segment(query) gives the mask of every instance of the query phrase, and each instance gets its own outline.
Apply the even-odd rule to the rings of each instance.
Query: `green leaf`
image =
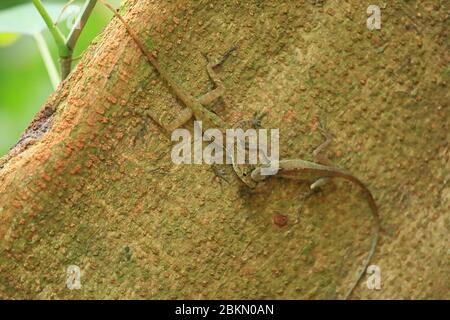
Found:
[[[0,4],[0,10],[2,10],[11,7],[19,5],[30,1],[28,0],[2,0]]]
[[[41,32],[47,28],[42,18],[32,3],[28,3],[12,7],[1,11],[0,12],[0,33],[15,33],[32,35]],[[45,3],[45,8],[54,21],[57,19],[65,3]],[[73,13],[73,10],[79,6],[72,5],[67,8],[60,21],[64,20]]]
[[[19,35],[18,34],[10,33],[4,33],[0,34],[0,47],[5,47],[10,45],[16,41],[19,37]]]

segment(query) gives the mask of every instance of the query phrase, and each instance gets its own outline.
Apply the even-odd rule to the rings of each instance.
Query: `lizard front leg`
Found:
[[[147,110],[146,114],[161,127],[170,132],[182,126],[191,119],[194,114],[195,109],[206,109],[201,113],[210,115],[211,111],[207,110],[205,106],[210,104],[222,97],[225,92],[225,87],[214,69],[224,63],[233,51],[238,47],[234,46],[229,49],[221,56],[217,60],[210,61],[206,55],[204,55],[208,63],[206,67],[209,78],[215,87],[214,89],[196,99],[196,101],[191,105],[186,106],[178,115],[175,119],[169,120],[168,121],[169,115],[165,112],[159,116],[151,110]],[[198,120],[204,120],[203,118]],[[195,103],[195,107],[193,107]]]
[[[194,116],[199,120],[204,122],[205,129],[212,127],[219,128],[223,128],[224,124],[218,116],[206,108],[206,106],[212,103],[221,97],[225,93],[225,88],[221,80],[214,69],[224,63],[224,62],[237,47],[236,44],[218,58],[211,61],[204,55],[208,62],[206,67],[207,69],[208,76],[215,87],[214,89],[196,99],[194,98],[186,104],[186,108],[181,111],[175,119],[169,120],[168,112],[163,113],[159,116],[151,110],[147,110],[147,115],[151,117],[156,123],[165,129],[170,132],[182,126]]]
[[[215,60],[211,61],[206,54],[203,54],[208,63],[206,68],[207,70],[208,76],[212,83],[214,84],[215,88],[207,93],[199,97],[197,100],[200,104],[204,106],[208,105],[212,103],[221,97],[222,97],[225,92],[225,87],[222,81],[215,71],[214,68],[215,68],[223,64],[225,60],[229,57],[232,52],[237,49],[237,45],[235,45],[230,48],[222,55]]]
[[[169,119],[168,112],[164,112],[160,115],[158,115],[152,110],[147,110],[144,114],[148,116],[161,127],[170,133],[174,130],[182,126],[186,123],[192,118],[193,114],[192,110],[189,108],[184,108],[178,115],[175,119]]]

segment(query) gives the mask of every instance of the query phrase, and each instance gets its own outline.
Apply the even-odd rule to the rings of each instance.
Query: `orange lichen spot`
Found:
[[[117,132],[116,134],[116,138],[120,140],[121,139],[123,138],[124,134],[123,132]]]
[[[153,126],[149,128],[149,131],[153,133],[153,134],[157,134],[160,133],[160,129],[158,127],[154,126]]]
[[[93,127],[94,126],[96,122],[96,118],[93,116],[89,116],[86,121],[87,125],[91,127]]]
[[[99,157],[98,157],[94,154],[89,154],[88,156],[91,160],[95,161],[99,161]]]
[[[87,168],[91,168],[93,164],[93,160],[89,159],[90,160],[85,161],[85,165]]]
[[[21,199],[21,200],[26,201],[30,198],[29,194],[27,192],[23,192],[19,194],[19,195]]]
[[[284,215],[279,214],[275,214],[273,217],[273,220],[274,224],[280,227],[286,226],[288,221],[288,217]]]
[[[85,142],[81,140],[77,140],[75,144],[78,150],[82,150],[84,148]]]
[[[70,199],[72,203],[77,203],[80,198],[82,197],[82,193],[81,193],[77,191],[78,192],[74,192],[71,197],[71,199]]]
[[[120,105],[122,106],[126,106],[127,105],[127,101],[123,99],[120,101]]]
[[[131,63],[131,58],[129,56],[125,56],[123,61],[125,61],[123,62],[127,65],[130,65]]]
[[[283,121],[287,122],[289,122],[287,123],[292,122],[293,119],[295,119],[296,115],[294,110],[290,109],[292,110],[287,111],[283,116]]]
[[[28,187],[31,192],[36,193],[40,190],[34,186],[30,185]]]
[[[70,145],[66,145],[64,151],[64,155],[66,158],[70,156],[72,154],[73,150],[73,149]]]
[[[231,112],[230,117],[230,122],[235,123],[241,119],[243,119],[243,114],[241,112],[237,112],[238,111],[234,112]]]
[[[314,117],[310,123],[310,127],[312,132],[314,132],[318,129],[320,122],[319,124],[319,120],[316,116],[315,119]]]
[[[65,167],[65,161],[64,161],[60,159],[58,160],[56,160],[54,166],[55,171],[58,173],[62,172],[62,171]]]
[[[36,184],[41,190],[45,189],[46,185],[43,181],[39,180],[38,181],[37,179]]]
[[[82,107],[87,103],[81,99],[75,98],[76,97],[71,97],[68,99],[68,103],[75,106],[80,107]]]
[[[114,96],[108,96],[107,99],[107,101],[113,104],[116,104],[117,102],[117,98]]]
[[[74,97],[69,97],[67,101],[68,101],[68,103],[72,105],[76,105],[76,103],[77,99]]]
[[[11,203],[14,208],[18,209],[22,209],[23,206],[22,205],[18,200],[13,200]]]
[[[96,113],[102,115],[105,113],[105,108],[101,106],[98,106],[95,110]]]
[[[48,182],[52,179],[51,178],[47,173],[43,173],[42,176],[43,179]]]
[[[69,172],[73,175],[74,175],[80,172],[81,168],[82,167],[78,164]]]
[[[21,220],[20,218],[19,224],[21,225],[25,225],[26,221],[26,220],[22,218]]]
[[[121,72],[119,75],[119,79],[122,81],[126,82],[129,78],[128,73],[124,72]]]
[[[343,153],[341,150],[337,150],[335,153],[336,158],[337,157],[341,157]]]

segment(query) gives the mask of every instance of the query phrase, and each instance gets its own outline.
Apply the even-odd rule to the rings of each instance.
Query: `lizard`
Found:
[[[164,121],[163,116],[158,116],[150,110],[146,112],[159,126],[170,132],[181,126],[187,122],[193,117],[202,121],[203,131],[212,128],[224,131],[227,125],[218,115],[211,111],[205,106],[210,104],[222,96],[225,91],[225,88],[222,82],[213,69],[222,64],[237,47],[235,44],[217,59],[208,61],[207,68],[208,75],[214,84],[215,88],[197,99],[189,93],[171,77],[169,73],[160,65],[155,56],[143,43],[118,11],[109,4],[103,0],[100,0],[114,15],[123,25],[135,44],[137,45],[141,52],[150,64],[155,68],[159,75],[171,89],[177,98],[186,106],[174,120],[169,122]],[[232,160],[234,170],[240,179],[248,186],[255,188],[256,183]]]
[[[358,284],[361,280],[371,261],[377,247],[381,230],[381,223],[376,202],[369,188],[358,178],[346,170],[341,169],[333,165],[329,159],[322,155],[324,151],[332,141],[331,135],[320,124],[319,127],[321,133],[325,136],[326,140],[312,152],[317,162],[313,162],[300,159],[285,159],[279,160],[277,164],[278,172],[274,175],[270,176],[262,174],[262,168],[269,165],[241,165],[242,169],[240,174],[246,177],[250,176],[252,183],[247,183],[248,179],[242,180],[248,187],[253,188],[259,187],[259,183],[270,177],[276,177],[310,182],[311,195],[332,178],[339,178],[347,180],[358,186],[362,190],[369,205],[374,223],[371,245],[364,261],[362,267],[346,292],[344,296],[344,300],[349,299]],[[259,115],[255,114],[252,120],[242,121],[241,124],[257,128],[261,127],[261,120],[265,115],[265,113]]]
[[[292,179],[304,181],[314,181],[310,186],[312,192],[316,190],[331,178],[340,178],[350,181],[358,186],[364,193],[370,208],[374,224],[372,235],[372,239],[370,248],[363,263],[362,267],[346,292],[344,296],[344,300],[349,299],[358,284],[361,280],[370,263],[375,252],[378,244],[381,227],[381,223],[376,202],[371,192],[363,182],[348,171],[332,166],[304,160],[300,159],[286,159],[278,161],[278,166],[279,170],[275,176],[287,179]],[[251,171],[250,176],[255,181],[263,181],[270,176],[261,175],[261,165]]]
[[[167,130],[171,131],[183,125],[193,117],[202,121],[203,130],[211,128],[225,130],[227,124],[216,114],[205,107],[221,96],[225,90],[224,86],[215,73],[214,68],[222,64],[225,60],[237,46],[233,47],[217,60],[208,62],[207,69],[208,75],[216,87],[213,90],[198,98],[194,97],[175,81],[167,71],[160,65],[155,56],[144,44],[117,10],[103,0],[99,0],[112,11],[115,17],[119,19],[134,42],[138,47],[149,63],[153,66],[175,95],[185,106],[176,119],[168,123],[164,123],[162,119],[151,112],[148,114],[156,123]],[[279,160],[279,171],[275,176],[288,179],[294,179],[310,181],[315,181],[311,186],[311,190],[315,190],[331,178],[340,178],[348,180],[357,185],[363,190],[371,210],[375,225],[370,249],[362,268],[346,293],[343,299],[348,299],[362,278],[376,249],[380,231],[380,221],[377,204],[371,192],[363,182],[347,171],[333,166],[297,159]],[[233,161],[233,169],[242,182],[250,188],[255,189],[264,180],[268,177],[261,174],[262,166],[239,166]],[[316,157],[329,143],[328,138],[316,151]],[[259,127],[262,117],[256,117],[249,123]]]

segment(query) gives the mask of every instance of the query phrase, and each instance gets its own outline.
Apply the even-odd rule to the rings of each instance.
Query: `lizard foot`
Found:
[[[330,166],[333,166],[332,162],[328,159],[328,157],[324,154],[326,149],[328,148],[332,141],[332,136],[328,130],[323,126],[321,122],[319,122],[319,126],[318,127],[321,134],[325,137],[325,141],[318,146],[313,152],[313,155],[315,159],[318,163]]]
[[[212,167],[211,167],[214,174],[214,178],[212,179],[217,179],[220,183],[222,180],[229,184],[229,182],[226,176],[227,176],[225,168],[217,166],[218,165],[212,165]]]

